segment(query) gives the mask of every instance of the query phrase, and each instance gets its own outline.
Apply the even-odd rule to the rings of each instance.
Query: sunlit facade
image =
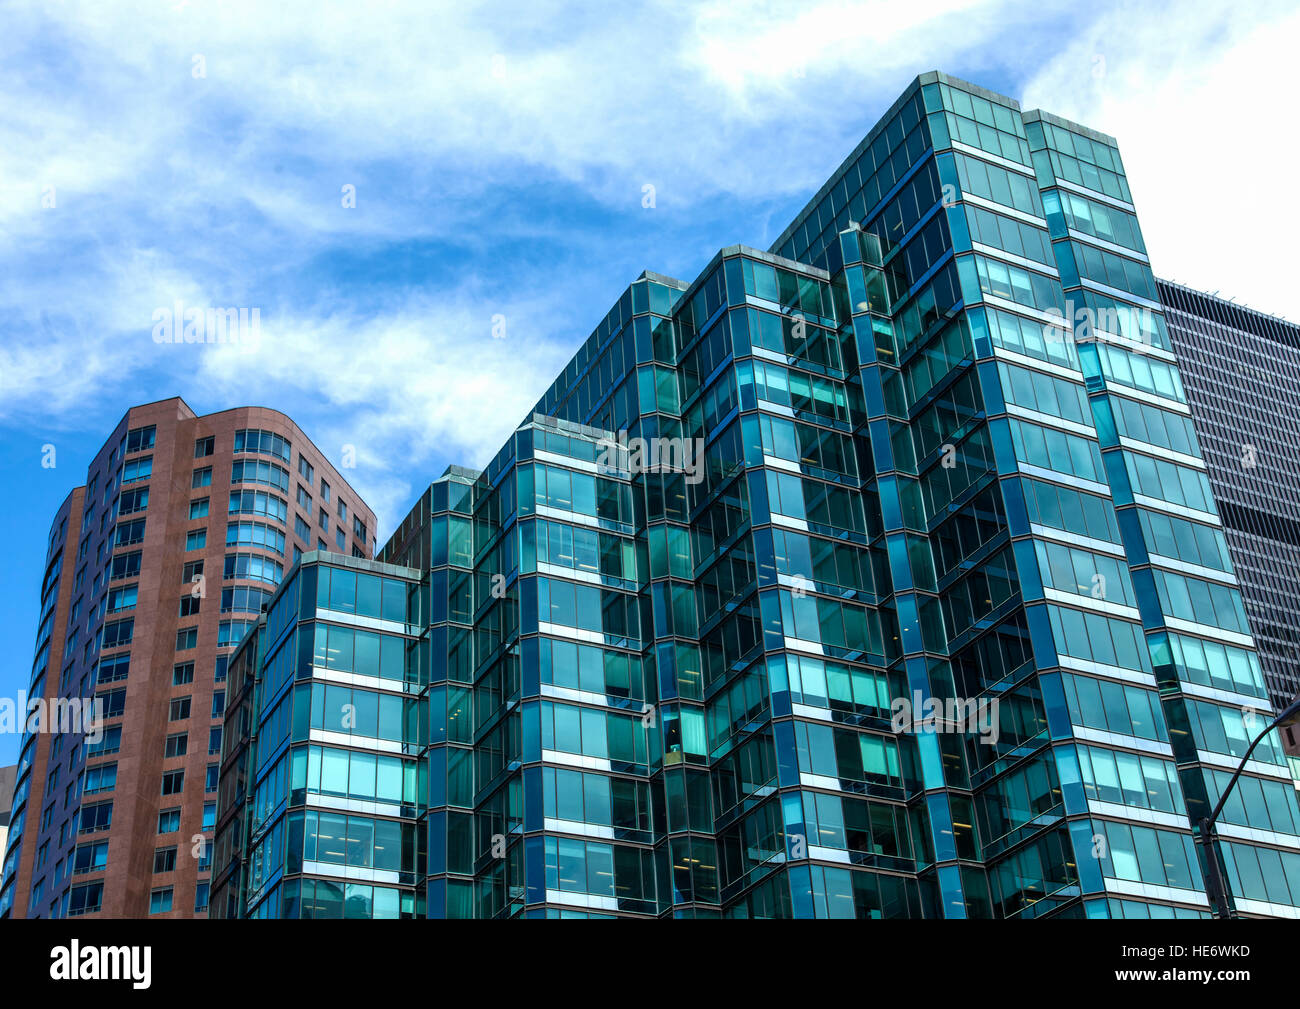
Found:
[[[484,472],[452,468],[423,495],[372,564],[307,556],[273,601],[251,650],[243,768],[228,715],[219,822],[213,914],[300,917],[1183,917],[1209,914],[1194,828],[1250,741],[1243,709],[1269,710],[1265,686],[1114,139],[938,73],[918,77],[768,252],[728,246],[689,284],[647,272],[626,291]],[[1295,917],[1300,909],[1300,814],[1278,740],[1260,745],[1219,825],[1217,846],[1240,914]],[[355,578],[405,586],[405,611],[375,614],[332,589]],[[901,702],[943,718],[900,722]],[[390,793],[369,783],[388,757]]]

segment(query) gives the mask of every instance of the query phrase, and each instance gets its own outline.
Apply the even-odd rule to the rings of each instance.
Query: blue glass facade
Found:
[[[689,284],[647,272],[629,287],[484,472],[453,469],[432,485],[367,571],[408,587],[402,622],[357,628],[322,606],[321,576],[365,565],[309,556],[273,602],[251,676],[293,687],[252,688],[243,741],[259,751],[243,773],[226,756],[216,885],[230,916],[422,915],[437,917],[1175,917],[1209,913],[1194,829],[1249,743],[1247,709],[1269,710],[1265,687],[1114,139],[934,72],[918,78],[768,252],[728,246]],[[1260,746],[1220,823],[1217,845],[1239,913],[1294,917],[1300,907],[1300,815],[1278,741]],[[392,753],[416,789],[376,819],[315,782],[314,748],[336,763]],[[403,676],[390,684],[354,646],[348,668],[332,668],[334,623],[400,639]],[[345,683],[386,696],[401,724],[337,735]],[[315,628],[289,660],[270,626],[292,590],[291,611]],[[404,854],[379,879],[378,823]],[[352,815],[371,817],[352,845]]]
[[[417,866],[423,863],[423,846],[417,851],[418,782],[416,741],[427,734],[419,718],[423,653],[412,630],[427,599],[416,572],[312,550],[292,570],[259,623],[232,656],[229,669],[232,699],[226,715],[227,740],[222,753],[211,917],[394,918],[423,916],[423,893],[415,890]]]

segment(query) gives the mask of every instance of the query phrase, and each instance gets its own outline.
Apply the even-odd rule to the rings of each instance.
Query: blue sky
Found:
[[[644,268],[690,280],[722,245],[766,247],[916,74],[936,67],[1118,136],[1156,273],[1300,319],[1292,243],[1300,216],[1288,182],[1297,147],[1291,66],[1300,20],[1292,3],[983,3],[811,2],[376,4],[162,2],[96,3],[8,3],[0,48],[0,388],[0,520],[14,545],[0,590],[0,611],[11,643],[0,660],[0,696],[13,697],[28,681],[48,520],[128,406],[180,394],[198,413],[260,403],[289,412],[337,465],[344,444],[357,446],[352,480],[378,514],[381,542],[420,489],[449,463],[484,464],[621,291]],[[256,347],[154,344],[153,311],[181,299],[187,306],[259,308],[262,338]],[[0,735],[0,765],[16,759],[18,737]],[[56,445],[57,466],[41,468],[44,444]],[[344,186],[355,186],[356,207],[343,207]],[[642,206],[643,186],[655,186],[654,207]],[[505,318],[504,339],[491,336],[496,315]]]

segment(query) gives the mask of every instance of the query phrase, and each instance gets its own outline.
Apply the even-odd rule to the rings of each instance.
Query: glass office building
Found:
[[[627,289],[485,471],[452,469],[429,487],[373,563],[310,556],[276,593],[262,630],[244,641],[248,707],[231,702],[223,761],[213,914],[294,917],[1183,917],[1209,914],[1195,828],[1250,742],[1245,709],[1269,710],[1266,688],[1115,140],[937,72],[917,78],[769,250],[724,247],[690,284],[647,272]],[[1239,914],[1284,917],[1300,914],[1300,816],[1279,741],[1262,743],[1220,819],[1215,845]]]
[[[228,677],[231,699],[226,713],[214,848],[211,917],[370,918],[423,916],[424,893],[415,889],[417,865],[424,859],[417,787],[427,776],[416,767],[428,729],[419,722],[428,646],[411,633],[429,622],[419,616],[429,597],[419,573],[339,554],[313,551],[304,555],[279,589],[258,624],[230,658]]]

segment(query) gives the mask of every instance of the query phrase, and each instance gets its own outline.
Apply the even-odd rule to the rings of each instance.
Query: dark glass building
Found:
[[[624,292],[484,472],[450,469],[417,503],[372,564],[308,555],[272,599],[264,627],[237,654],[242,699],[226,716],[213,914],[259,917],[1204,917],[1206,859],[1192,832],[1250,742],[1243,708],[1268,709],[1268,695],[1115,140],[937,72],[916,79],[768,251],[727,246],[689,283],[646,272]],[[1276,735],[1256,749],[1214,841],[1239,914],[1300,915],[1300,812]]]
[[[1208,473],[1272,702],[1279,710],[1300,693],[1300,326],[1170,282],[1158,281],[1159,292]]]

